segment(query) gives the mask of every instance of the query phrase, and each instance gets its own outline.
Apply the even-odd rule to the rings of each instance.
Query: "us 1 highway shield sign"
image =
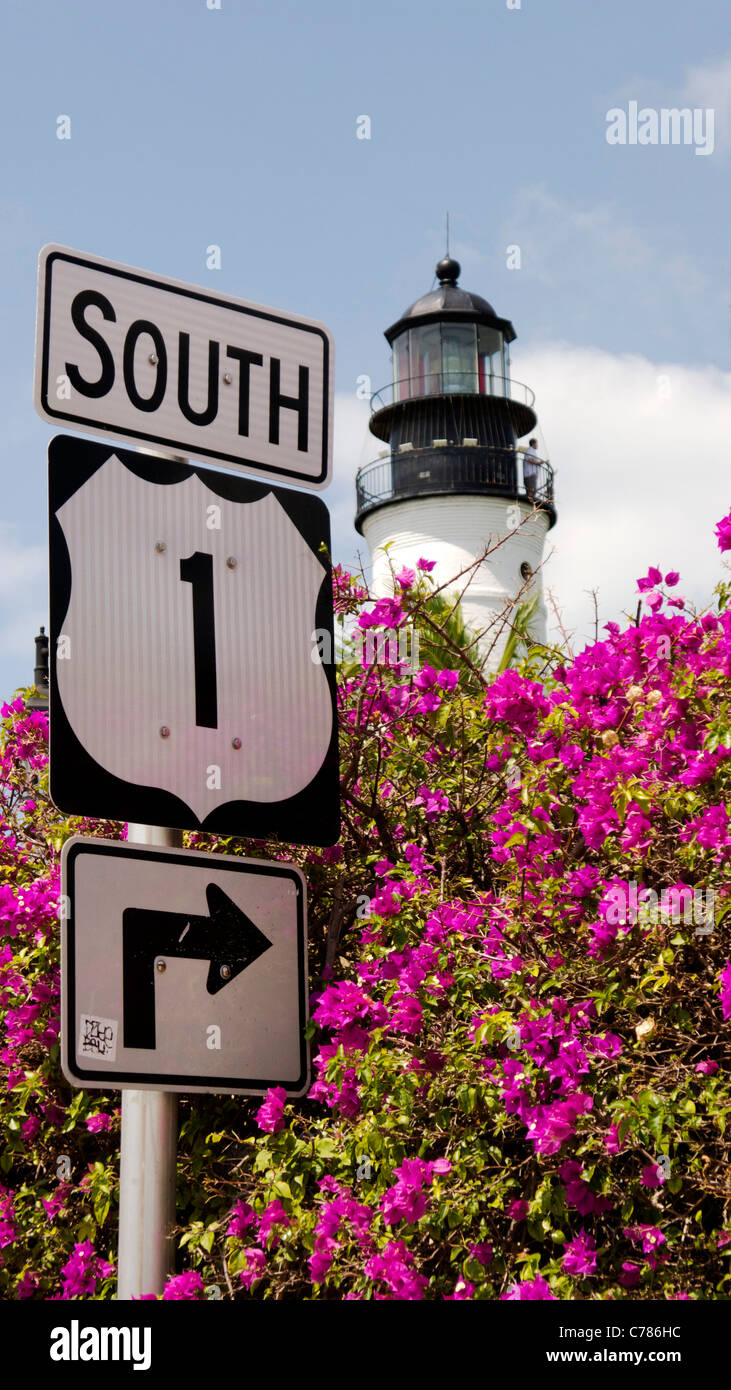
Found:
[[[339,832],[335,673],[318,635],[333,629],[329,520],[326,505],[316,496],[68,437],[57,437],[49,450],[51,634],[50,646],[51,796],[65,813],[317,845],[334,844]]]
[[[75,1086],[108,1089],[118,1087],[259,1094],[279,1084],[292,1096],[302,1096],[308,1088],[306,892],[304,877],[295,865],[76,837],[65,844],[62,855],[61,914],[62,940],[62,1068]]]

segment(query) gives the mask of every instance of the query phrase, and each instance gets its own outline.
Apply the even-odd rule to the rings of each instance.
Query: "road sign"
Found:
[[[332,449],[333,351],[331,336],[323,324],[55,245],[48,245],[40,252],[36,341],[35,405],[41,417],[54,423],[124,441],[138,440],[208,461],[224,461],[248,473],[318,489],[330,482]]]
[[[309,1058],[304,1034],[307,1020],[306,883],[295,865],[76,837],[67,842],[62,852],[62,1068],[68,1080],[78,1087],[155,1089],[257,1094],[279,1084],[292,1096],[302,1096],[309,1086]]]
[[[333,619],[328,511],[319,497],[61,435],[49,448],[51,634],[50,638],[51,796],[64,813],[330,846],[339,836],[336,694],[332,651]]]

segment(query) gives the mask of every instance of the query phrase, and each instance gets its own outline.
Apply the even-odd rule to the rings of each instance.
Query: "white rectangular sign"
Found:
[[[321,490],[330,481],[332,448],[333,352],[331,333],[320,323],[50,244],[40,253],[36,339],[35,406],[43,419],[91,434],[154,445],[206,461],[222,461],[254,475]]]
[[[75,836],[64,845],[61,864],[62,1012],[62,1069],[70,1083],[85,1088],[134,1088],[257,1094],[279,1084],[292,1096],[302,1096],[308,1088],[306,882],[297,865]]]

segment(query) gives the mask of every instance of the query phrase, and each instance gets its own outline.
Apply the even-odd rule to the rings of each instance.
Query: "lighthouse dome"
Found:
[[[385,331],[385,336],[390,343],[405,330],[411,327],[449,319],[482,324],[499,329],[508,343],[517,337],[511,322],[499,317],[490,303],[482,297],[459,286],[457,282],[461,271],[460,263],[450,257],[445,257],[436,266],[435,272],[439,285],[421,296],[405,310],[398,321]]]

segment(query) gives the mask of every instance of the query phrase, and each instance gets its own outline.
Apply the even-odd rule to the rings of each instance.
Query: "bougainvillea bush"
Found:
[[[692,612],[678,593],[678,574],[651,569],[640,581],[638,617],[605,625],[604,636],[575,656],[535,647],[519,666],[489,679],[480,672],[467,634],[456,641],[434,591],[429,558],[395,576],[395,597],[373,602],[353,578],[335,570],[336,605],[349,624],[373,632],[415,624],[435,657],[417,670],[348,655],[339,668],[343,833],[336,848],[317,851],[191,835],[187,843],[224,852],[297,859],[310,881],[312,1090],[305,1101],[290,1103],[277,1087],[262,1100],[196,1095],[181,1099],[176,1266],[164,1298],[379,1300],[728,1299],[731,1288],[729,1021],[731,1014],[731,607],[725,582],[706,611]],[[5,1299],[114,1297],[120,1096],[71,1090],[60,1074],[58,1055],[58,853],[71,832],[124,836],[126,827],[63,819],[46,791],[46,720],[20,696],[3,708],[0,927],[4,1149],[0,1161],[0,1286]],[[720,548],[731,549],[731,516],[717,527]]]

